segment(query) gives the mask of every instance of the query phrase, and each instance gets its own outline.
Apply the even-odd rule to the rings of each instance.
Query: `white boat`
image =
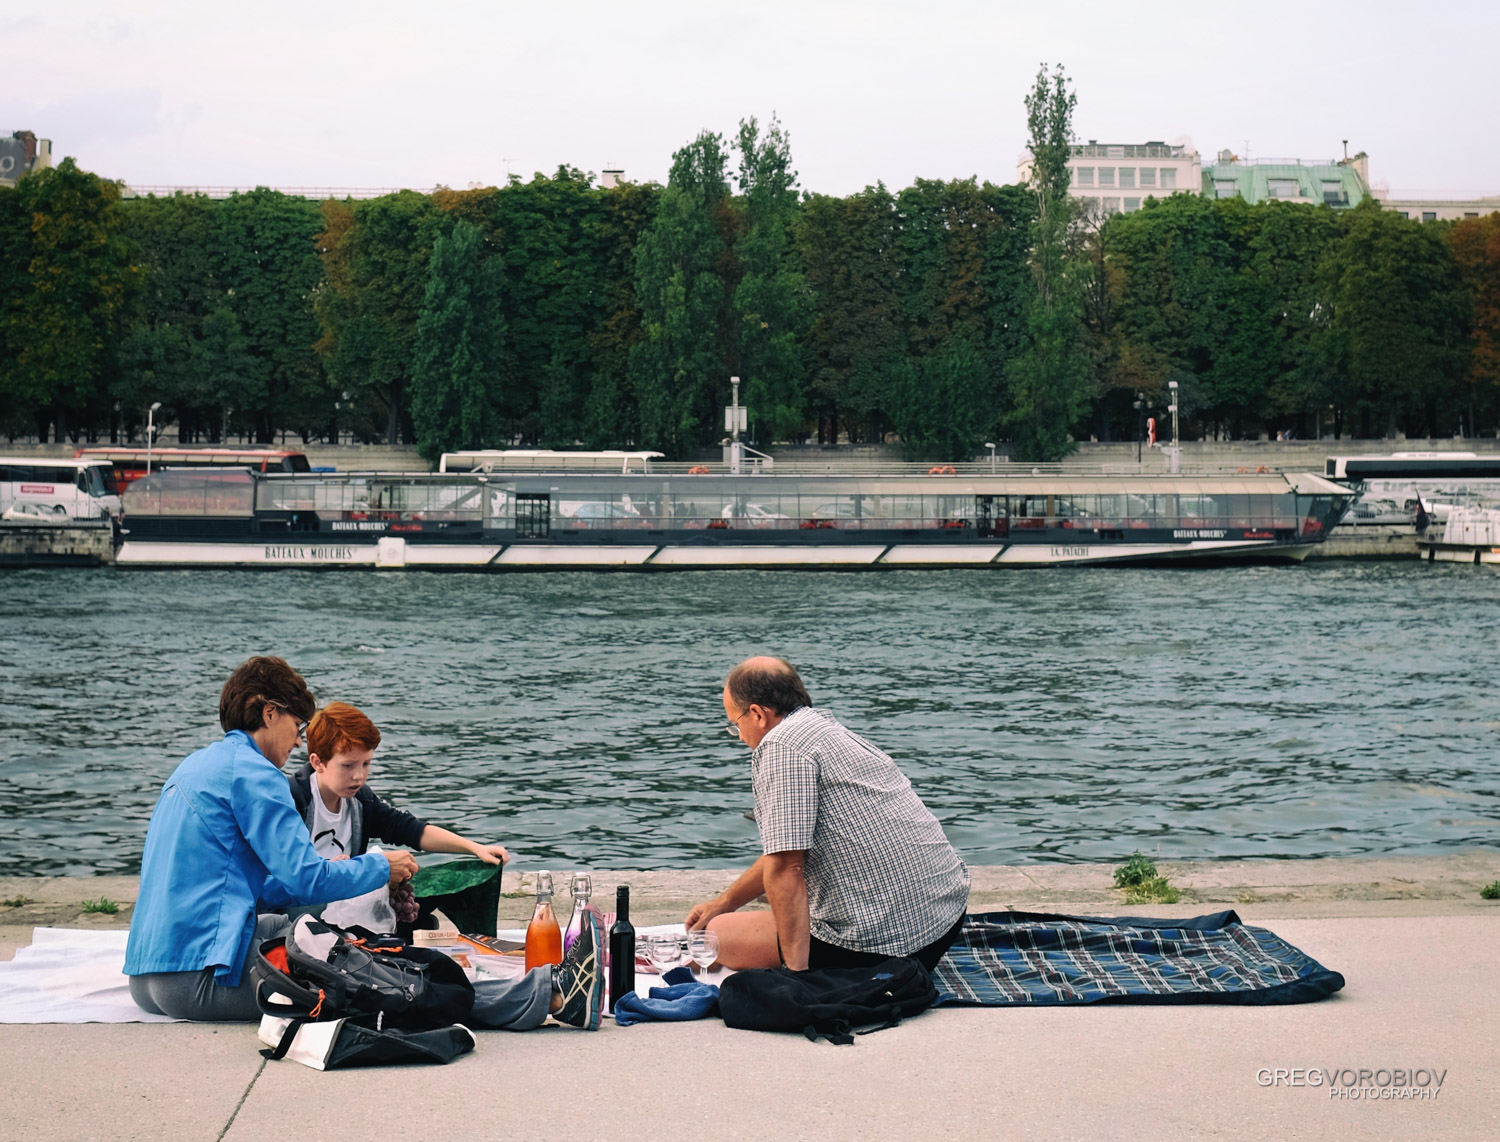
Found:
[[[1430,562],[1451,562],[1479,564],[1500,564],[1500,507],[1452,507],[1439,533],[1433,528],[1428,535],[1418,540],[1418,547]]]
[[[1352,497],[1350,491],[1317,475],[1121,476],[966,474],[736,474],[697,466],[684,473],[547,471],[530,455],[525,471],[504,472],[501,458],[486,458],[487,471],[430,474],[201,472],[166,470],[132,484],[126,496],[124,540],[116,558],[120,567],[234,566],[525,569],[907,568],[1301,560],[1323,540]]]

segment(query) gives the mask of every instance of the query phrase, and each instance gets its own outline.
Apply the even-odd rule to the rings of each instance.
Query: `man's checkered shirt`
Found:
[[[911,788],[909,781],[890,757],[840,724],[829,712],[803,707],[786,716],[755,748],[751,761],[757,821],[765,854],[803,849],[812,935],[826,943],[856,951],[894,955],[908,955],[942,936],[966,910],[970,875],[937,821]]]

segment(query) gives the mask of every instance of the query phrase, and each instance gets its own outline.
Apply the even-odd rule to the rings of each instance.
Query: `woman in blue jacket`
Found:
[[[221,691],[219,715],[225,739],[187,757],[168,778],[148,826],[138,897],[133,914],[124,967],[135,1002],[148,1012],[191,1020],[250,1021],[259,1018],[247,967],[261,941],[278,935],[286,923],[279,909],[348,898],[411,878],[417,866],[410,853],[395,850],[332,863],[316,855],[281,771],[317,707],[302,677],[279,657],[255,657],[236,669]]]

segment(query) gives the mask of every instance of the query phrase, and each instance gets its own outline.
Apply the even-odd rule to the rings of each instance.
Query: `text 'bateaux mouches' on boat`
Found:
[[[119,567],[205,566],[514,569],[896,568],[1300,560],[1325,537],[1349,503],[1350,491],[1314,474],[1072,476],[965,473],[786,474],[764,470],[737,473],[700,466],[670,473],[611,454],[612,470],[583,470],[576,453],[524,454],[509,463],[498,453],[466,473],[266,473],[237,469],[168,469],[140,478],[126,490]]]

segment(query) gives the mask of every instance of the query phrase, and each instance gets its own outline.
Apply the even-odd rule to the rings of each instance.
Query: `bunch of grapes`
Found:
[[[407,880],[389,889],[390,901],[398,921],[407,924],[413,924],[418,920],[420,909],[415,897],[411,881]]]

